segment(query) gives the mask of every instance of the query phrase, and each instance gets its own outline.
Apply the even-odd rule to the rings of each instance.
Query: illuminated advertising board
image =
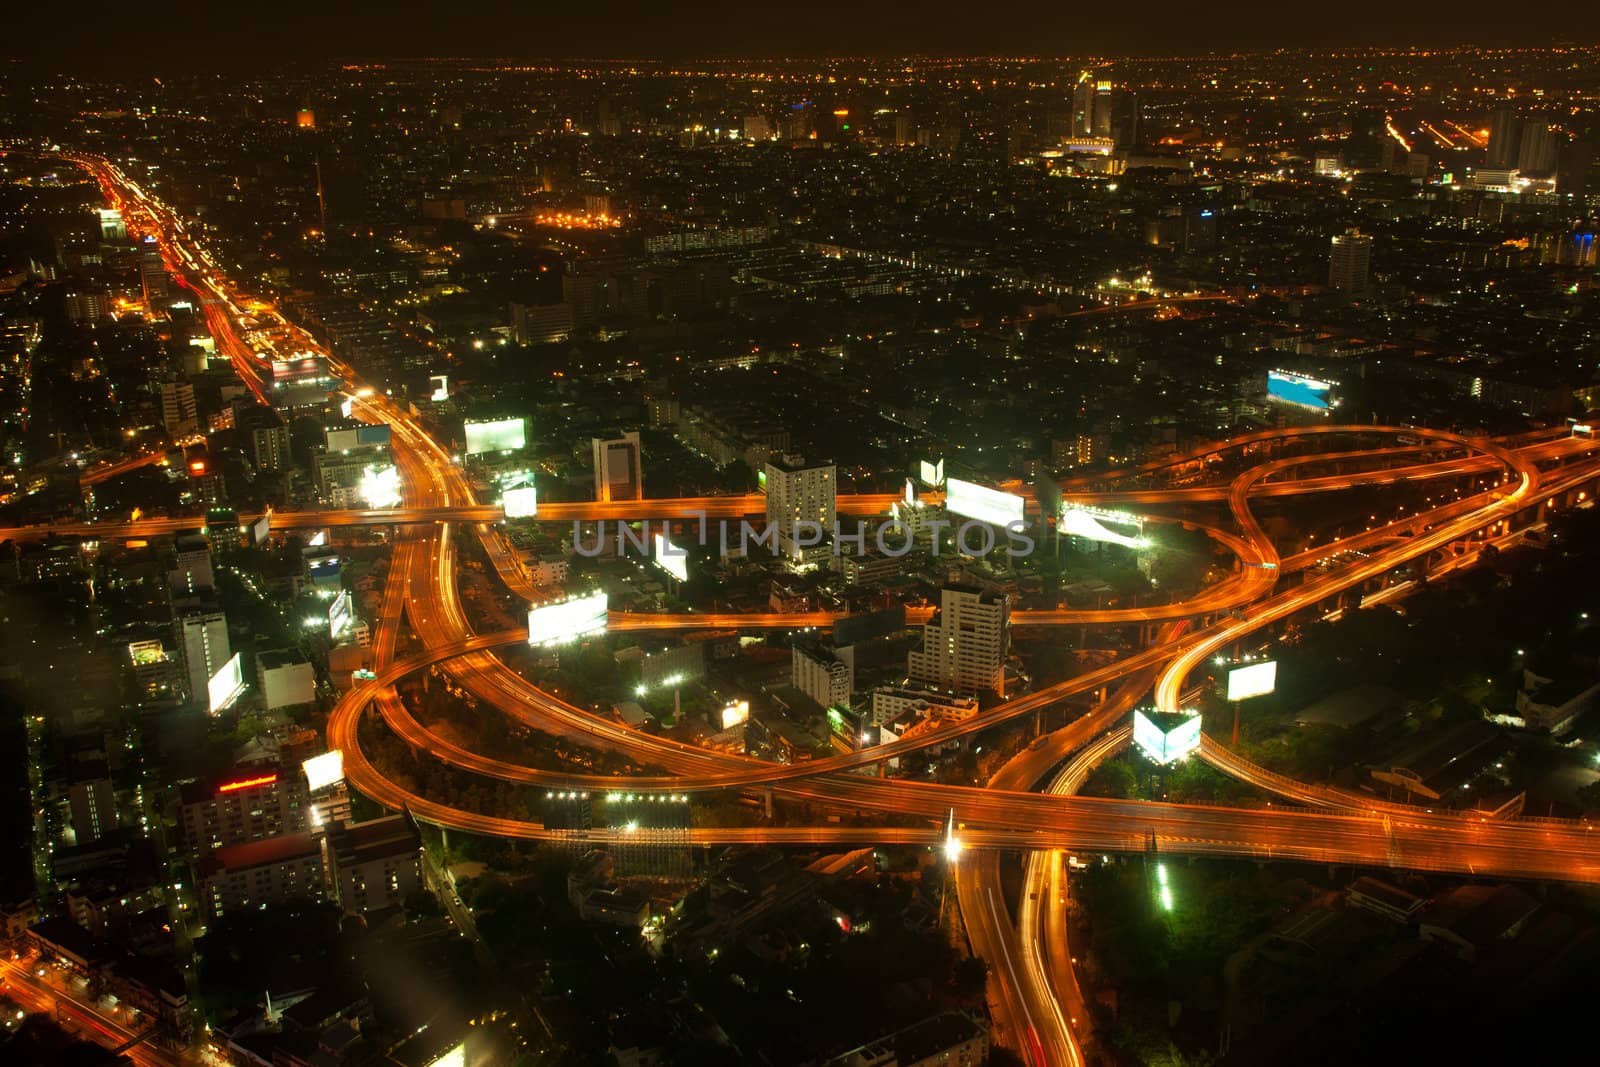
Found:
[[[314,551],[307,551],[303,556],[308,577],[314,586],[338,588],[341,583],[340,558],[337,551],[329,549]]]
[[[662,532],[656,532],[653,537],[653,560],[655,565],[680,581],[688,581],[687,556],[685,552],[672,544]]]
[[[259,546],[267,542],[270,532],[270,524],[271,514],[270,510],[260,517],[252,528],[252,537],[254,545]]]
[[[325,432],[325,444],[328,452],[347,452],[356,448],[374,446],[390,446],[392,437],[390,425],[380,423],[328,428]]]
[[[1112,543],[1135,549],[1148,547],[1149,542],[1143,535],[1144,521],[1142,517],[1131,514],[1107,511],[1064,502],[1061,507],[1059,533],[1099,542]]]
[[[335,749],[304,761],[302,767],[310,791],[315,792],[338,783],[344,779],[342,751]]]
[[[240,653],[235,653],[208,681],[208,709],[211,715],[218,714],[230,707],[245,690]]]
[[[369,508],[393,508],[400,506],[402,498],[400,474],[396,467],[389,465],[369,465],[363,471],[357,489],[360,498],[365,501]]]
[[[608,599],[604,591],[558,602],[534,606],[529,612],[529,645],[550,646],[570,642],[580,637],[605,631],[608,620]]]
[[[1151,715],[1156,714],[1135,710],[1133,724],[1133,739],[1136,746],[1152,761],[1164,765],[1182,759],[1199,747],[1202,721],[1198,714],[1179,716],[1162,716],[1169,720],[1175,720],[1174,724],[1165,729]]]
[[[1025,501],[1023,497],[993,489],[951,477],[946,484],[945,509],[951,513],[998,526],[1021,524],[1025,518]]]
[[[722,729],[727,730],[747,722],[749,717],[749,702],[745,700],[739,700],[730,703],[722,709],[721,714]]]
[[[1327,413],[1333,406],[1331,395],[1333,383],[1278,370],[1269,370],[1268,375],[1268,398],[1272,400]]]
[[[944,466],[944,460],[940,459],[935,464],[925,460],[919,462],[919,475],[921,483],[931,488],[937,488],[943,485],[945,481]]]
[[[487,421],[469,421],[464,424],[465,453],[469,455],[520,450],[525,447],[525,420],[521,417]]]
[[[331,640],[337,643],[349,632],[354,629],[355,621],[352,596],[349,591],[342,589],[329,607],[329,630]]]
[[[1277,664],[1273,659],[1234,667],[1228,672],[1226,687],[1226,700],[1237,701],[1272,693],[1275,688]]]
[[[443,374],[430,375],[430,400],[437,403],[447,400],[449,396],[448,376]]]
[[[505,490],[502,496],[502,505],[505,517],[509,519],[534,517],[537,513],[537,496],[536,489],[532,484],[522,487]]]
[[[282,389],[290,386],[309,385],[331,382],[332,378],[326,362],[322,357],[310,355],[286,360],[277,360],[272,363],[272,380],[274,389]]]

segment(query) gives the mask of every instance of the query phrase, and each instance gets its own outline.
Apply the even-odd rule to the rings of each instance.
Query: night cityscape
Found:
[[[465,5],[338,5],[328,12],[41,10],[9,15],[0,103],[0,1064],[147,1067],[1253,1067],[1276,1064],[1582,1062],[1600,955],[1600,44],[1593,11],[1470,12],[1352,8],[1325,32],[1264,5],[1215,11],[869,6],[540,9],[473,0]]]

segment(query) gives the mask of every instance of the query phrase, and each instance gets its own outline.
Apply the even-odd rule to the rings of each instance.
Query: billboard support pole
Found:
[[[1239,739],[1240,707],[1241,701],[1233,701],[1233,722],[1231,747],[1237,750]]]

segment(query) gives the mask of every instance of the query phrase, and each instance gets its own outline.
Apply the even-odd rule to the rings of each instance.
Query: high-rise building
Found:
[[[1009,599],[997,590],[967,585],[948,585],[941,590],[940,606],[923,631],[923,648],[908,654],[908,675],[912,681],[966,693],[991,691],[1003,693],[1005,663],[1009,645]]]
[[[1510,169],[1516,167],[1519,153],[1522,122],[1515,109],[1509,106],[1501,106],[1493,112],[1490,119],[1490,130],[1485,162],[1485,167],[1489,169]]]
[[[325,898],[325,880],[321,842],[309,833],[293,833],[250,843],[227,846],[210,853],[196,866],[200,900],[207,914],[214,918],[245,910],[257,910],[269,904],[304,898],[318,900]]]
[[[1582,200],[1587,191],[1589,175],[1593,165],[1594,153],[1588,142],[1575,140],[1562,146],[1560,150],[1556,184],[1556,192],[1570,199]]]
[[[1353,230],[1332,238],[1329,271],[1329,287],[1334,290],[1359,295],[1366,293],[1369,281],[1369,272],[1373,241],[1371,237]]]
[[[423,888],[420,835],[408,816],[400,814],[358,823],[348,823],[332,827],[325,838],[324,855],[330,884],[337,887],[339,900],[346,913],[357,914],[388,907],[400,907],[409,895]]]
[[[1112,116],[1115,91],[1113,83],[1107,80],[1100,80],[1095,83],[1092,108],[1092,125],[1090,136],[1108,138],[1112,136],[1113,123]]]
[[[854,656],[852,647],[833,648],[814,642],[797,641],[792,648],[792,679],[794,687],[822,707],[851,707],[854,676],[853,664]]]
[[[260,405],[240,409],[236,417],[236,427],[248,435],[250,454],[257,470],[265,472],[279,472],[287,469],[292,465],[288,427],[282,415],[275,409]]]
[[[612,439],[593,438],[591,442],[596,499],[601,502],[643,499],[640,434],[636,431],[631,431]]]
[[[143,251],[140,256],[139,267],[142,292],[147,309],[153,310],[164,301],[169,292],[167,275],[161,253],[152,248]]]
[[[1111,121],[1111,134],[1118,147],[1137,147],[1143,143],[1143,133],[1141,99],[1138,93],[1127,89],[1118,89],[1112,98]]]
[[[1071,132],[1074,138],[1092,136],[1095,98],[1095,82],[1091,73],[1085,70],[1080,75],[1073,91]]]
[[[198,410],[193,386],[185,382],[167,382],[161,388],[162,423],[169,436],[176,438],[194,432],[198,427]]]
[[[208,699],[208,681],[232,657],[226,615],[217,607],[192,606],[182,611],[175,620],[176,643],[183,666],[185,682],[190,701],[204,708]]]
[[[271,765],[249,765],[235,768],[232,773],[218,780],[189,782],[181,788],[181,822],[185,850],[194,859],[211,850],[309,830],[310,792],[304,775]]]
[[[125,221],[120,210],[113,208],[102,208],[97,211],[100,226],[101,240],[110,243],[118,243],[125,242],[128,236]]]
[[[68,790],[72,826],[78,844],[85,844],[97,840],[117,827],[117,821],[112,784],[105,761],[92,761],[77,767]]]
[[[1543,118],[1530,118],[1523,123],[1516,163],[1520,176],[1548,178],[1554,176],[1557,170],[1560,142],[1557,132]]]
[[[832,464],[808,465],[800,456],[786,455],[779,461],[769,460],[765,465],[766,518],[769,526],[777,526],[779,547],[787,555],[798,555],[800,547],[796,542],[798,536],[803,534],[798,525],[803,522],[816,523],[825,537],[831,537],[836,521],[836,467]]]
[[[210,543],[205,536],[193,533],[176,536],[174,544],[174,567],[168,574],[169,589],[174,599],[185,599],[203,596],[214,591],[214,576]]]

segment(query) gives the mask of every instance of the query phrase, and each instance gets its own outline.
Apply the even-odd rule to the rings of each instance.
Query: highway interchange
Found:
[[[1161,851],[1600,882],[1600,852],[1586,823],[1488,819],[1380,804],[1369,797],[1289,781],[1242,761],[1208,737],[1201,758],[1299,806],[1234,809],[1072,797],[1091,764],[1125,745],[1127,713],[1153,690],[1158,708],[1177,709],[1198,665],[1252,634],[1381,579],[1402,562],[1459,552],[1520,513],[1594,486],[1600,467],[1589,440],[1551,431],[1497,443],[1411,427],[1319,427],[1252,434],[1129,472],[1113,490],[1064,482],[1070,499],[1154,507],[1224,502],[1234,528],[1204,531],[1236,557],[1235,572],[1189,602],[1105,611],[1016,612],[1020,626],[1160,624],[1156,641],[1106,666],[1001,703],[967,720],[907,740],[790,766],[716,753],[646,735],[541,690],[493,654],[527,639],[525,631],[475,634],[460,602],[456,581],[457,536],[477,536],[501,580],[515,593],[538,599],[499,529],[500,508],[477,502],[461,468],[408,410],[363,386],[353,369],[328,355],[362,419],[390,424],[405,500],[401,509],[274,514],[275,529],[375,523],[395,528],[394,551],[373,636],[376,675],[345,694],[329,717],[328,746],[342,750],[350,786],[385,805],[442,827],[528,840],[549,836],[538,822],[485,816],[412,793],[384,776],[360,748],[361,725],[376,718],[404,741],[450,765],[495,779],[548,789],[697,792],[728,789],[773,790],[837,808],[890,815],[898,825],[701,827],[690,833],[696,844],[940,845],[945,817],[953,811],[965,856],[955,876],[972,950],[989,960],[997,1037],[1033,1064],[1080,1063],[1082,1003],[1072,972],[1062,916],[1063,851],[1140,851],[1153,841]],[[464,749],[416,722],[393,687],[407,675],[440,664],[474,696],[529,726],[619,752],[661,774],[604,777],[529,768]],[[221,274],[176,216],[105,159],[66,156],[91,169],[134,228],[155,234],[173,274],[196,293],[217,344],[260,398],[268,369]],[[1431,508],[1281,557],[1252,510],[1252,500],[1433,480],[1468,487]],[[1110,694],[1094,710],[1017,755],[984,789],[863,776],[890,757],[964,738],[1105,688]],[[541,520],[737,517],[761,512],[759,496],[540,506]],[[832,624],[827,613],[620,615],[611,618],[615,630],[784,629]],[[1222,484],[1144,487],[1138,481],[1187,465],[1204,475],[1208,460],[1311,438],[1330,442],[1327,449],[1257,462]],[[134,537],[174,532],[193,520],[159,519],[4,531],[4,537],[52,532]],[[1015,921],[1000,889],[999,850],[1025,852],[1025,888]],[[881,514],[897,495],[839,498],[842,513]],[[321,351],[311,338],[268,310],[277,330],[302,349]],[[401,655],[398,643],[407,622],[421,649]]]

